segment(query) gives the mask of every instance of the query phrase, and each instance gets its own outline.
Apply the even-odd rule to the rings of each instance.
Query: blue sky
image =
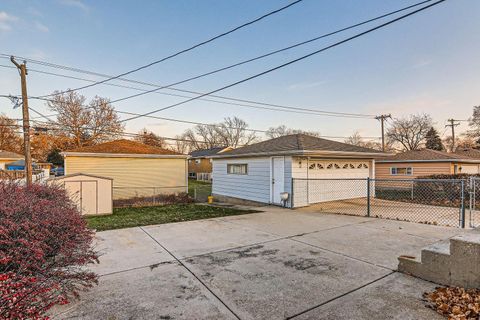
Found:
[[[479,105],[480,79],[480,0],[449,0],[444,3],[400,22],[265,76],[224,91],[220,94],[232,97],[331,111],[372,114],[389,113],[397,117],[419,112],[431,113],[440,133],[444,133],[445,120],[449,118],[465,119],[470,116],[474,105]],[[287,4],[288,1],[259,0],[99,1],[73,0],[3,0],[0,5],[0,52],[17,55],[109,74],[117,74],[161,58]],[[393,0],[343,0],[333,1],[305,0],[291,8],[198,49],[129,76],[133,79],[163,84],[170,83],[323,34],[417,2]],[[375,120],[337,118],[276,112],[196,101],[156,114],[165,117],[204,122],[217,122],[228,116],[239,116],[248,122],[252,128],[262,129],[283,124],[294,128],[318,131],[324,135],[347,136],[358,130],[363,136],[379,136],[379,123]],[[358,32],[353,30],[257,62],[179,86],[188,90],[209,91],[308,53]],[[28,77],[29,95],[41,95],[86,84],[81,81],[58,78],[31,72]],[[116,109],[144,113],[182,100],[158,94],[151,94],[115,104]],[[164,136],[173,136],[182,132],[188,125],[143,118],[128,123],[126,131],[135,132],[144,127]],[[15,70],[0,68],[0,94],[19,94],[19,77]],[[136,93],[130,90],[105,86],[97,86],[81,91],[88,97],[99,95],[114,99]],[[12,110],[7,99],[0,101],[0,111],[14,117],[20,117],[20,110]],[[30,64],[30,68],[84,77],[86,76]],[[48,113],[42,103],[31,100],[30,105]],[[8,60],[0,59],[0,65],[10,65]],[[466,130],[463,123],[459,130]]]

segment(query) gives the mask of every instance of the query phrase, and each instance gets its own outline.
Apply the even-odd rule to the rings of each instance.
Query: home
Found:
[[[5,170],[6,168],[5,164],[10,163],[19,160],[24,159],[24,156],[16,153],[2,150],[0,150],[0,170]]]
[[[214,198],[223,201],[253,202],[298,207],[321,202],[364,197],[366,185],[365,179],[374,176],[375,159],[386,154],[375,150],[324,139],[304,134],[293,134],[242,147],[212,156],[213,162],[213,182],[212,191]]]
[[[65,175],[69,176],[73,174],[80,173],[113,179],[113,200],[137,197],[147,197],[162,194],[170,194],[188,192],[187,156],[170,150],[146,145],[130,140],[122,139],[92,146],[87,146],[61,153],[64,157],[64,165]]]
[[[216,147],[214,148],[197,150],[190,153],[190,158],[188,161],[188,170],[189,178],[205,181],[211,181],[212,165],[212,161],[211,156],[227,151],[234,149],[230,147]]]
[[[375,177],[378,179],[396,179],[401,180],[410,179],[437,174],[455,174],[460,173],[475,174],[480,172],[479,168],[480,164],[480,158],[475,159],[466,153],[450,153],[427,149],[420,150],[408,151],[391,156],[387,158],[377,160],[375,168]]]

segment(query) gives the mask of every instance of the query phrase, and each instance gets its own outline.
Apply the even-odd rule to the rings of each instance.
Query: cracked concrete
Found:
[[[84,294],[79,302],[56,308],[52,312],[54,319],[326,319],[437,319],[436,313],[424,307],[420,297],[423,291],[432,289],[433,284],[395,272],[398,254],[418,254],[423,246],[466,232],[459,229],[369,218],[307,212],[265,206],[262,213],[103,232],[98,233],[98,245],[104,252],[100,265],[93,267],[101,276],[99,286]]]

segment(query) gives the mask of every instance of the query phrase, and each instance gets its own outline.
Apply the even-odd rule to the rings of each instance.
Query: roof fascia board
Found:
[[[60,153],[65,157],[73,156],[76,157],[96,157],[119,158],[184,158],[188,158],[188,156],[186,155],[172,155],[150,154],[133,154],[111,153],[98,153],[76,152],[62,152],[64,153]]]

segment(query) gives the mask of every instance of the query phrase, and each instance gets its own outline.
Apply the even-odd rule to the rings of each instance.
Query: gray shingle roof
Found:
[[[229,157],[229,156],[257,154],[266,154],[285,153],[289,152],[301,154],[306,151],[323,152],[321,151],[334,152],[373,153],[382,154],[380,151],[339,142],[316,137],[304,134],[292,134],[264,141],[232,150],[224,152],[217,157],[224,156]]]
[[[463,157],[467,157],[476,159],[480,159],[480,150],[476,149],[457,149],[454,153]]]
[[[225,149],[227,147],[216,147],[214,148],[198,150],[191,152],[190,155],[193,158],[197,158],[211,156],[216,154]]]

